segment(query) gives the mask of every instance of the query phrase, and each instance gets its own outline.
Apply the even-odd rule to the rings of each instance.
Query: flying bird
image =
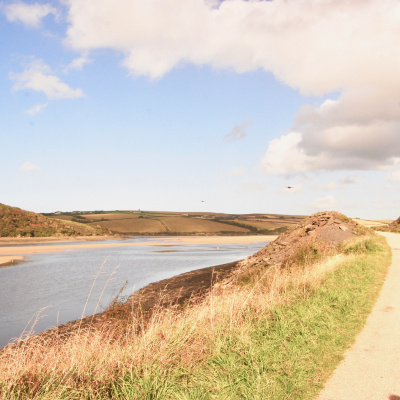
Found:
[[[291,189],[294,187],[292,186],[286,186],[286,188]]]

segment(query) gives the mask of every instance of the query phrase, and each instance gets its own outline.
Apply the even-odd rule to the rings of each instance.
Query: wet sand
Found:
[[[22,261],[24,257],[22,256],[0,256],[0,266],[4,266],[11,265],[19,261]]]
[[[99,243],[84,243],[88,240],[97,240],[93,238],[75,238],[61,239],[45,238],[41,240],[37,238],[31,241],[27,239],[20,240],[12,238],[0,239],[0,265],[8,265],[23,260],[23,255],[35,253],[39,253],[56,252],[73,249],[90,249],[110,247],[143,246],[169,246],[191,244],[215,244],[256,243],[273,241],[277,236],[270,235],[254,236],[187,236],[155,238],[141,242],[129,243],[106,243],[104,240],[116,239],[111,237],[99,239]],[[78,241],[82,239],[82,243],[66,244],[53,244],[58,242],[73,241]],[[24,245],[19,247],[14,245]]]

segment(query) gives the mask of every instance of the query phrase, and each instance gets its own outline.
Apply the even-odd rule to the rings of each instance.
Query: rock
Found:
[[[329,249],[335,250],[339,243],[357,235],[354,233],[364,229],[354,221],[337,212],[331,212],[318,213],[309,217],[293,228],[280,235],[277,239],[247,259],[247,264],[256,264],[260,263],[266,266],[273,265],[280,265],[284,266],[288,259],[301,247],[311,245],[317,249],[320,248],[322,253]]]

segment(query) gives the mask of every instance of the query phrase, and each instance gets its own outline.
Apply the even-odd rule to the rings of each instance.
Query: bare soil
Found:
[[[261,264],[266,266],[273,265],[284,267],[289,262],[291,257],[302,248],[308,247],[316,252],[325,253],[333,251],[343,242],[353,237],[364,234],[368,232],[368,228],[363,227],[352,220],[337,212],[332,211],[330,212],[323,212],[315,214],[304,220],[295,227],[282,234],[274,241],[244,261],[241,265],[254,265]]]

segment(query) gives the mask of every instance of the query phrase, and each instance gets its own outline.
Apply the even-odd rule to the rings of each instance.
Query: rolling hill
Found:
[[[378,227],[375,228],[375,230],[382,231],[398,233],[400,233],[400,216],[399,218],[386,225],[382,225]]]
[[[82,224],[72,221],[61,220],[53,218],[49,218],[43,215],[23,210],[19,208],[8,206],[0,203],[0,237],[42,237],[65,236],[86,236],[103,235],[109,233],[106,229],[99,227]]]
[[[283,232],[289,227],[298,224],[305,216],[300,216],[265,214],[244,214],[202,213],[191,212],[187,213],[171,212],[143,211],[79,211],[75,212],[44,214],[48,217],[62,219],[66,221],[83,223],[88,226],[95,227],[99,226],[119,234],[142,235],[243,235],[266,234],[279,234]]]

